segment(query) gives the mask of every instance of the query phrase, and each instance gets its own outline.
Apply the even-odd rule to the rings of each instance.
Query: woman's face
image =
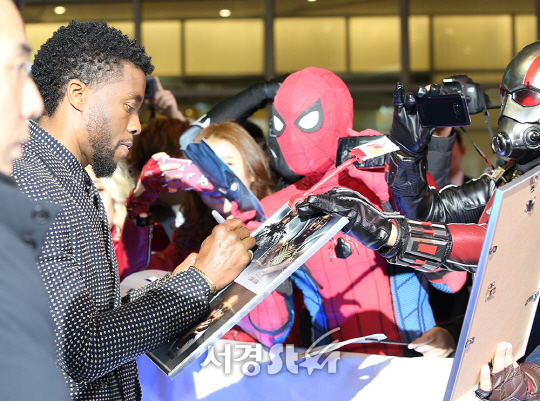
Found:
[[[245,185],[249,188],[254,179],[254,177],[248,174],[244,167],[244,160],[241,154],[237,148],[229,142],[223,139],[214,138],[210,137],[207,141],[209,145],[223,162],[228,165],[231,170],[236,174]],[[203,192],[200,194],[203,201],[208,207],[219,212],[225,217],[229,216],[231,212],[231,205],[229,201],[223,197],[218,191],[211,194]]]

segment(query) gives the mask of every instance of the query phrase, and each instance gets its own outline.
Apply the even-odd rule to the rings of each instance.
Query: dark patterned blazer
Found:
[[[80,400],[140,400],[141,394],[135,358],[149,351],[192,325],[207,312],[209,287],[204,278],[191,269],[154,283],[121,300],[117,266],[104,207],[93,183],[75,156],[49,134],[36,124],[30,122],[30,139],[23,147],[23,157],[15,162],[13,176],[23,192],[36,201],[46,200],[61,204],[63,208],[47,233],[38,261],[38,267],[44,279],[49,298],[49,305],[55,324],[55,341],[58,363],[62,369],[72,398]]]

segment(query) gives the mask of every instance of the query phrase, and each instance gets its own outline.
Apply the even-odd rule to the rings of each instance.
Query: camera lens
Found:
[[[511,142],[506,134],[502,133],[498,133],[493,137],[492,144],[492,148],[494,152],[501,156],[507,156],[511,153],[512,147]]]

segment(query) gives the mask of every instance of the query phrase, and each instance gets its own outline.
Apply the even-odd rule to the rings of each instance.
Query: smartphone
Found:
[[[157,89],[157,85],[155,79],[155,77],[146,77],[146,83],[145,94],[144,98],[147,99],[151,99],[153,98],[155,94]]]
[[[349,150],[360,145],[371,142],[384,136],[385,135],[371,135],[373,136],[347,137],[338,138],[337,146],[336,161],[335,165],[338,166],[352,157],[349,154]],[[355,161],[353,165],[358,168],[367,169],[384,168],[385,164],[385,154],[365,161],[361,163]]]
[[[457,127],[471,125],[470,117],[465,97],[459,94],[450,94],[448,95],[426,96],[416,99],[417,109],[420,122],[423,127]]]

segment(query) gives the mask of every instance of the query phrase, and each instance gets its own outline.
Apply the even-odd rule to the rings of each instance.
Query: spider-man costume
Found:
[[[339,233],[306,262],[308,269],[300,269],[292,275],[292,283],[303,292],[305,305],[310,314],[314,341],[334,328],[341,328],[318,344],[321,344],[384,332],[390,340],[412,341],[435,325],[431,308],[427,300],[427,276],[402,267],[389,265],[380,255],[349,236]],[[270,216],[292,197],[303,193],[321,179],[334,166],[338,137],[352,136],[353,104],[349,90],[339,77],[327,70],[311,67],[289,76],[280,87],[275,98],[272,116],[273,132],[289,168],[296,174],[305,176],[300,181],[260,201],[266,214]],[[290,294],[275,291],[253,310],[243,322],[242,327],[268,346],[285,341],[291,330],[295,309],[299,309],[298,301],[292,309],[292,298]],[[350,173],[344,172],[330,185],[353,189],[361,193],[379,207],[389,199],[388,187],[377,178],[382,172],[354,171]],[[403,355],[403,347],[379,344],[362,345],[354,344],[346,348],[351,351],[392,355]],[[438,288],[448,292],[460,290],[466,276],[454,273],[438,277],[433,283]]]

